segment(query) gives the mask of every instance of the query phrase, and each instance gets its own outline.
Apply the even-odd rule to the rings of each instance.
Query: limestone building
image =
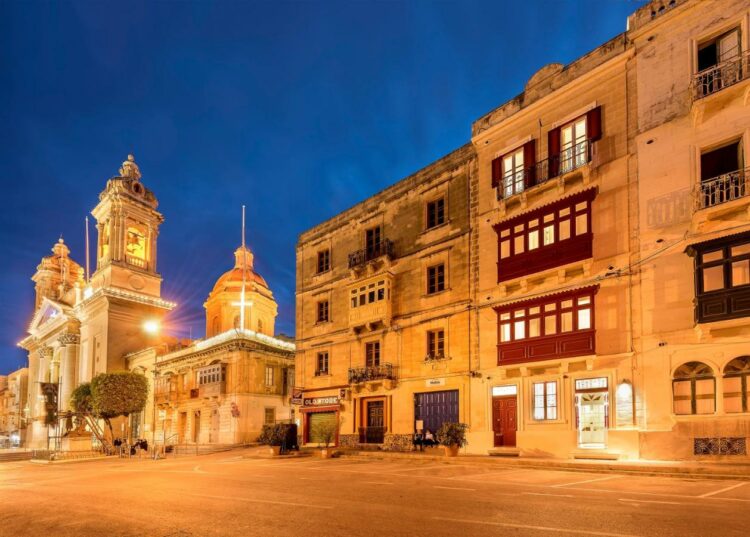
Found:
[[[443,421],[469,420],[469,239],[469,214],[468,193],[474,160],[473,148],[467,145],[358,205],[302,234],[297,245],[297,386],[304,443],[316,445],[323,442],[323,431],[331,422],[337,426],[339,445],[378,444],[396,448],[409,446],[417,420],[434,432]]]
[[[72,389],[98,374],[130,368],[146,373],[150,383],[150,399],[147,411],[132,417],[135,434],[155,438],[154,419],[145,420],[154,413],[154,379],[158,385],[161,422],[170,420],[162,396],[176,390],[192,399],[208,397],[213,408],[197,420],[198,407],[174,412],[174,432],[187,431],[185,415],[190,414],[191,432],[164,437],[173,443],[180,441],[233,443],[247,441],[259,428],[255,416],[250,429],[226,417],[216,418],[212,412],[224,403],[232,407],[232,417],[253,415],[256,408],[274,408],[274,418],[288,418],[289,404],[282,398],[292,344],[272,337],[277,306],[265,281],[253,271],[253,259],[249,250],[237,250],[235,267],[220,278],[206,303],[208,339],[197,342],[177,342],[166,336],[146,333],[145,325],[157,326],[176,305],[161,298],[161,277],[157,270],[158,232],[163,219],[155,195],[141,180],[141,171],[130,155],[114,178],[109,179],[92,214],[96,221],[95,271],[89,279],[83,267],[71,258],[69,249],[61,238],[54,246],[51,255],[43,258],[33,277],[36,292],[35,312],[26,337],[18,344],[29,352],[28,387],[23,404],[26,426],[26,446],[65,448],[61,423],[54,419],[55,411],[68,411]],[[246,283],[249,298],[244,304],[248,322],[243,329],[237,323],[242,281]],[[256,399],[255,380],[266,374],[262,398]],[[259,355],[272,369],[256,371]],[[157,370],[156,380],[153,365],[156,355],[165,368]],[[175,353],[175,345],[190,346],[190,350]],[[224,395],[241,393],[244,398],[228,400]],[[201,433],[197,424],[205,419],[207,424]],[[214,424],[218,418],[222,432],[220,437]],[[163,431],[172,430],[160,422]]]
[[[253,255],[248,248],[239,248],[235,253],[235,266],[219,278],[205,303],[207,336],[204,340],[167,343],[131,354],[126,357],[129,369],[138,371],[155,380],[155,393],[144,412],[134,418],[133,429],[148,439],[153,438],[157,443],[236,444],[254,441],[264,424],[293,419],[289,399],[294,381],[294,343],[274,336],[277,306],[267,282],[253,268]],[[239,314],[243,304],[246,310],[244,318]],[[246,292],[243,300],[243,273]]]
[[[28,373],[27,368],[22,368],[0,378],[0,447],[15,447],[23,445],[25,440],[25,430],[26,416],[25,407],[27,399]]]
[[[750,8],[745,0],[718,0],[714,2],[652,2],[631,16],[629,34],[637,60],[637,133],[634,143],[638,158],[638,196],[640,213],[633,223],[638,236],[641,263],[637,281],[642,305],[634,316],[642,332],[638,344],[645,412],[642,425],[641,457],[656,459],[746,455],[750,424],[750,394],[748,386],[750,371],[750,178],[747,161],[750,146]]]

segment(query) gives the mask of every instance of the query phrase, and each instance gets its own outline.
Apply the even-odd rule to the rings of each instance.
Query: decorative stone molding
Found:
[[[80,336],[77,334],[68,333],[64,333],[59,336],[57,340],[61,346],[72,344],[80,344]]]
[[[38,349],[38,353],[41,358],[51,358],[53,355],[54,351],[52,347],[47,346],[43,346]]]

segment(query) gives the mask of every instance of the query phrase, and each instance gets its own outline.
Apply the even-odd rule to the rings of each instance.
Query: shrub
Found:
[[[437,433],[437,438],[440,444],[444,446],[453,446],[464,447],[468,443],[466,439],[466,432],[468,428],[468,425],[463,423],[444,422]]]

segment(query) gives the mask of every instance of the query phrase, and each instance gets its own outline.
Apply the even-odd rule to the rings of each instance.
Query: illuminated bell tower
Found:
[[[95,290],[99,288],[113,288],[136,292],[155,297],[160,297],[161,276],[157,272],[157,240],[159,227],[165,218],[157,210],[158,202],[152,191],[141,184],[141,174],[132,154],[127,159],[119,170],[119,175],[108,180],[105,190],[99,195],[99,202],[92,212],[97,222],[96,270],[92,278],[91,287]]]

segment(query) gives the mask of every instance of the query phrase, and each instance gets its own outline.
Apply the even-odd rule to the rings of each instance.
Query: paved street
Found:
[[[0,536],[215,536],[232,535],[265,536],[300,535],[323,536],[419,535],[461,537],[496,535],[531,536],[564,535],[597,536],[747,536],[750,523],[750,481],[704,480],[511,468],[473,462],[451,464],[418,460],[396,461],[303,458],[295,459],[246,459],[247,449],[204,456],[162,461],[136,460],[112,460],[72,464],[44,465],[22,462],[0,464]]]

